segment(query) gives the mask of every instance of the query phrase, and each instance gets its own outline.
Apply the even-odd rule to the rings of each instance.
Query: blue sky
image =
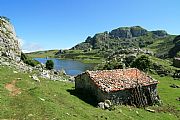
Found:
[[[1,7],[0,8],[0,15],[8,17],[14,25],[17,35],[23,42],[23,49],[27,51],[31,51],[53,49],[63,49],[70,48],[79,43],[85,40],[88,36],[92,36],[96,33],[100,32],[109,31],[115,28],[126,26],[134,26],[138,25],[150,30],[164,29],[171,34],[180,34],[180,23],[179,25],[180,17],[180,0],[0,0]]]

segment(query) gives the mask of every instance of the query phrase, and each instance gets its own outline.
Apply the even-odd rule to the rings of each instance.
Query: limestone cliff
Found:
[[[15,61],[20,61],[20,57],[21,53],[20,44],[16,35],[14,28],[10,22],[9,22],[8,18],[4,17],[0,17],[0,56],[3,56]]]
[[[147,34],[148,31],[147,30],[142,28],[143,27],[138,26],[135,26],[131,27],[122,27],[115,29],[110,32],[110,35],[116,38],[129,38],[142,36]]]
[[[169,34],[164,30],[159,30],[155,31],[152,31],[152,32],[155,36],[163,38],[167,36]]]

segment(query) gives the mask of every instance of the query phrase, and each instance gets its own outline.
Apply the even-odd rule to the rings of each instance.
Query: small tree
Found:
[[[51,60],[47,60],[46,63],[46,69],[50,70],[53,69],[54,65],[54,62]]]
[[[150,69],[151,63],[151,62],[148,56],[144,55],[141,56],[134,61],[132,62],[131,67],[134,67],[146,72],[147,71]]]

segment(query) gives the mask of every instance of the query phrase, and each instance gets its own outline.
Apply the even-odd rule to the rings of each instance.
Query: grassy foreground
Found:
[[[51,119],[58,120],[84,120],[88,119],[95,120],[120,120],[118,119],[125,120],[153,120],[151,119],[158,120],[175,120],[180,119],[180,102],[175,99],[180,96],[180,89],[174,88],[169,87],[170,84],[179,84],[180,86],[180,81],[171,79],[170,77],[164,77],[160,78],[159,76],[154,75],[153,77],[159,80],[161,82],[158,86],[159,93],[161,98],[163,102],[163,106],[159,107],[149,107],[157,112],[153,113],[149,112],[144,109],[127,106],[119,106],[114,108],[116,109],[111,111],[107,110],[102,110],[93,106],[87,102],[84,101],[74,92],[74,83],[53,81],[47,80],[41,80],[40,84],[31,79],[28,74],[22,73],[17,73],[12,71],[15,71],[6,67],[0,67],[0,119],[40,119],[44,120],[48,119],[53,120]],[[18,92],[16,92],[10,89],[7,89],[8,84],[12,84]],[[88,99],[85,96],[84,99]]]

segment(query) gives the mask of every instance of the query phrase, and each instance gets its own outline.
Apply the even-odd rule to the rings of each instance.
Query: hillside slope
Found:
[[[135,48],[139,48],[143,49],[143,48],[151,50],[155,52],[156,56],[161,57],[168,57],[168,52],[174,45],[173,40],[175,36],[171,35],[170,35],[165,31],[163,30],[149,31],[139,26],[135,26],[131,27],[122,27],[115,29],[110,32],[97,33],[92,37],[89,36],[85,41],[71,48],[73,50],[82,50],[97,49],[100,51],[115,51],[123,49]]]
[[[180,118],[180,103],[176,100],[179,96],[179,88],[174,88],[168,87],[172,84],[180,84],[179,81],[176,81],[169,77],[164,77],[152,76],[161,82],[158,86],[158,90],[161,98],[163,102],[163,105],[158,107],[156,105],[148,108],[155,110],[155,113],[149,112],[142,108],[137,108],[129,106],[119,106],[115,107],[115,110],[102,110],[93,106],[94,101],[92,96],[82,96],[76,92],[74,88],[74,84],[69,82],[63,82],[53,81],[41,79],[39,83],[30,78],[28,74],[22,73],[18,73],[12,72],[15,70],[5,67],[0,67],[0,93],[1,91],[0,98],[0,104],[1,108],[0,115],[0,119],[56,119],[67,120],[71,119],[76,120],[82,120],[87,119],[92,120],[99,119],[115,120],[120,118],[123,120],[139,120],[148,119],[165,120],[163,119],[170,120],[176,120]]]

